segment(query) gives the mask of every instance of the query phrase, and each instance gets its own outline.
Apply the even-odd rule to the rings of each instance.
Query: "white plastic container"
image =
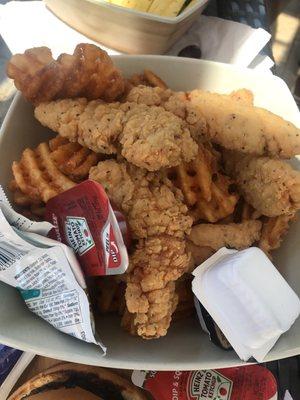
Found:
[[[261,362],[282,334],[288,331],[300,314],[300,301],[298,297],[262,250],[256,247],[252,247],[241,251],[234,250],[223,247],[193,271],[194,278],[192,284],[193,291],[195,295],[211,316],[241,359],[247,361],[252,357]]]
[[[202,12],[206,6],[209,0],[198,0],[195,5],[188,8],[177,17],[164,17],[110,4],[104,0],[44,0],[49,9],[62,20],[75,29],[92,39],[109,47],[126,53],[135,54],[164,54],[189,28],[195,20]]]
[[[166,337],[151,341],[131,336],[120,327],[120,317],[107,315],[100,318],[97,323],[101,329],[101,338],[108,348],[107,355],[103,357],[96,346],[86,344],[60,333],[28,311],[17,291],[1,283],[0,288],[0,342],[22,349],[54,358],[95,365],[128,369],[157,370],[189,370],[222,368],[244,364],[233,351],[224,352],[211,343],[208,336],[202,331],[196,318],[190,318],[173,323]],[[300,126],[300,115],[296,104],[286,84],[280,79],[268,73],[264,73],[213,62],[162,56],[118,56],[113,59],[126,75],[141,71],[146,67],[157,73],[175,90],[189,90],[196,88],[226,93],[239,88],[247,88],[253,90],[255,97],[255,104],[267,108]],[[18,160],[23,149],[48,139],[51,133],[34,119],[32,106],[19,95],[15,99],[3,124],[0,136],[0,183],[7,187],[11,176],[11,164],[13,160]],[[300,234],[300,219],[292,226],[280,249],[274,257],[274,263],[296,293],[300,296],[300,270],[299,266],[300,254],[299,238]],[[267,361],[289,357],[300,353],[300,318],[289,331],[282,336],[267,356]],[[294,160],[295,167],[299,167],[299,160]]]

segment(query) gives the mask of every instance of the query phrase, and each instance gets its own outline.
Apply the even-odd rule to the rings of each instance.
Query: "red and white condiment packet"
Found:
[[[277,384],[275,379],[271,372],[262,366],[250,365],[250,366],[210,370],[186,371],[134,371],[132,375],[132,380],[134,384],[150,392],[155,400],[255,400],[277,400]]]
[[[4,195],[0,189],[0,280],[9,285],[19,290],[28,308],[34,313],[49,323],[57,329],[72,336],[90,343],[98,344],[105,354],[106,347],[94,337],[94,323],[87,295],[87,289],[84,277],[76,257],[72,249],[64,244],[51,239],[40,234],[46,235],[53,226],[48,223],[35,223],[31,221],[12,210]]]
[[[51,233],[51,237],[56,239],[68,245],[74,249],[86,276],[96,276],[121,274],[125,272],[128,267],[128,254],[123,238],[125,238],[125,242],[129,242],[129,231],[124,217],[120,212],[114,211],[103,188],[99,183],[88,180],[50,199],[46,205],[46,219],[54,225],[55,229]]]

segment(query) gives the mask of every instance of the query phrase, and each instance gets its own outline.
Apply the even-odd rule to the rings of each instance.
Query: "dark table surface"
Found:
[[[269,21],[268,7],[264,0],[217,0],[211,2],[205,11],[205,15],[215,15],[227,19],[248,24],[256,28],[261,27],[269,31],[270,26]],[[278,399],[282,400],[286,390],[289,390],[294,400],[300,400],[300,358],[299,356],[264,364],[275,376],[277,380],[279,389],[279,395]],[[0,35],[0,84],[6,79],[5,74],[5,64],[11,54]],[[0,92],[0,126],[10,104],[12,99],[10,87],[6,96]],[[262,51],[272,57],[270,44]],[[194,49],[188,51],[187,55],[193,56]],[[0,4],[5,4],[9,0],[0,0]]]

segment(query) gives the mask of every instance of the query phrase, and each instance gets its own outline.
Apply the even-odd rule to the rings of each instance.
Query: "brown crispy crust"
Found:
[[[12,56],[7,66],[7,75],[14,80],[15,85],[29,101],[35,104],[56,99],[80,97],[85,97],[91,100],[100,98],[106,101],[114,101],[122,95],[125,89],[125,81],[120,72],[114,65],[111,59],[106,52],[94,45],[81,43],[76,46],[73,55],[61,54],[57,60],[53,60],[51,51],[46,47],[39,47],[26,50],[24,54],[17,54]]]
[[[62,385],[73,377],[82,379],[86,376],[87,381],[90,380],[97,383],[98,387],[102,386],[103,390],[107,389],[108,387],[117,394],[122,396],[126,400],[146,400],[145,396],[140,389],[136,387],[124,378],[107,369],[91,366],[68,363],[61,363],[51,368],[46,370],[32,378],[23,385],[9,397],[9,400],[21,400],[27,398],[32,393],[36,393],[44,387],[51,387],[51,385]]]

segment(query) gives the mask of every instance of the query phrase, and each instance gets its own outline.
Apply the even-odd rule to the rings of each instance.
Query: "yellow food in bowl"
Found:
[[[116,5],[129,8],[162,16],[171,17],[175,17],[181,13],[185,8],[193,5],[199,0],[106,0],[110,3]]]

